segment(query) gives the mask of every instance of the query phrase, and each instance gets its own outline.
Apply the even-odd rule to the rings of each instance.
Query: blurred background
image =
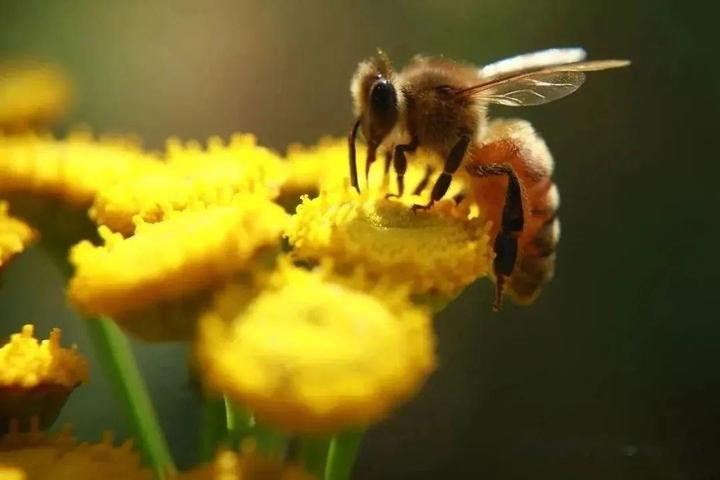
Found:
[[[717,133],[720,93],[713,15],[692,2],[611,0],[353,1],[266,2],[258,0],[127,2],[4,0],[0,1],[0,58],[37,58],[60,64],[75,78],[76,106],[58,134],[81,123],[100,133],[136,133],[151,147],[160,147],[169,135],[200,139],[240,131],[254,132],[263,143],[283,152],[290,142],[312,143],[322,135],[344,135],[352,122],[348,84],[356,64],[382,46],[398,66],[419,51],[482,64],[509,55],[556,46],[584,46],[593,58],[630,58],[630,69],[594,74],[575,96],[537,109],[494,108],[494,116],[521,116],[532,121],[548,143],[557,163],[555,178],[561,193],[562,236],[555,279],[532,308],[508,306],[500,315],[490,312],[492,288],[487,280],[472,286],[437,319],[440,365],[421,395],[371,431],[363,446],[355,477],[378,479],[481,478],[720,479],[720,360],[717,288],[719,284],[718,164]],[[34,248],[7,267],[0,290],[0,333],[3,337],[32,321],[44,336],[53,325],[63,327],[66,342],[77,342],[86,355],[91,347],[64,300],[61,277],[40,248]],[[137,341],[136,348],[179,465],[192,464],[198,427],[197,408],[186,377],[186,357],[182,345],[151,346]],[[88,386],[75,391],[59,422],[74,421],[79,438],[95,441],[105,427],[127,436],[127,427],[98,370]]]

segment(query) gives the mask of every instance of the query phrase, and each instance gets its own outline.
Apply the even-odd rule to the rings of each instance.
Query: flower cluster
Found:
[[[437,310],[477,278],[487,275],[492,258],[487,225],[473,205],[452,198],[462,188],[457,186],[429,211],[414,212],[411,205],[428,201],[429,185],[436,177],[418,157],[405,174],[408,194],[390,199],[392,176],[379,165],[361,181],[362,194],[350,187],[347,175],[347,147],[344,141],[324,138],[317,146],[291,146],[284,157],[258,144],[253,135],[237,134],[226,143],[214,137],[205,144],[170,139],[165,149],[151,154],[127,138],[98,139],[81,132],[62,139],[30,132],[14,133],[0,137],[0,196],[42,233],[44,245],[69,265],[68,300],[89,323],[99,347],[113,353],[110,372],[128,397],[143,395],[128,362],[121,365],[123,344],[112,327],[149,341],[186,341],[192,345],[192,368],[202,386],[206,404],[224,398],[226,425],[209,442],[212,448],[221,447],[214,463],[182,474],[178,478],[254,478],[307,479],[349,469],[358,440],[341,440],[380,421],[418,392],[437,364],[430,303]],[[56,438],[35,435],[33,443],[17,431],[18,414],[7,417],[12,432],[0,444],[0,474],[48,478],[51,464],[55,478],[147,478],[127,446],[116,448],[108,438],[94,446],[79,445],[66,434]],[[42,345],[33,340],[31,326],[0,350],[0,384],[29,388],[49,384],[70,390],[87,377],[87,365],[72,351],[60,349],[57,331]],[[269,460],[246,446],[254,442],[259,446],[268,430],[284,439],[310,440],[333,435],[333,448],[315,449],[315,455],[285,463],[279,446]],[[0,264],[35,238],[33,229],[7,217],[8,205],[0,203]],[[143,452],[157,471],[174,472],[162,445],[152,433],[141,434]],[[150,414],[134,425],[140,433],[157,428]],[[238,410],[248,414],[231,421],[231,412]],[[33,428],[39,413],[24,417]],[[134,408],[149,403],[130,398]],[[0,402],[0,418],[9,408]]]

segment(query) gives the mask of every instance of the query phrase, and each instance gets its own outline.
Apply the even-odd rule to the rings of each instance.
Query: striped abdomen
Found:
[[[506,290],[517,303],[531,303],[538,296],[543,285],[551,279],[554,273],[555,251],[559,238],[559,221],[557,217],[559,198],[557,189],[551,180],[553,165],[552,157],[544,142],[528,122],[521,120],[492,120],[478,146],[470,152],[468,162],[480,164],[510,164],[517,175],[522,189],[524,226],[518,240],[518,255],[513,272],[506,284]],[[500,228],[500,223],[507,187],[507,177],[476,178],[471,182],[475,199],[492,222],[491,238],[495,238]]]

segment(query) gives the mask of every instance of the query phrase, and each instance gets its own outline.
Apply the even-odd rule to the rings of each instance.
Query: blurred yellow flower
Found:
[[[19,433],[16,429],[0,439],[0,480],[20,479],[35,480],[152,480],[154,476],[151,470],[143,467],[138,456],[133,450],[131,440],[118,447],[113,445],[113,435],[109,432],[105,433],[100,443],[95,444],[77,443],[67,430],[55,436],[43,435],[36,430],[26,433]]]
[[[146,174],[160,167],[161,163],[138,148],[132,141],[122,138],[95,140],[87,133],[77,132],[62,140],[31,134],[0,137],[0,197],[9,199],[14,212],[25,219],[42,233],[42,245],[50,249],[65,267],[66,249],[81,239],[93,236],[95,228],[86,212],[97,192],[104,190],[114,183],[138,175]]]
[[[34,416],[39,417],[43,427],[49,426],[54,420],[73,389],[88,378],[88,362],[77,352],[76,348],[62,348],[60,344],[61,334],[60,329],[54,329],[47,340],[40,342],[34,337],[34,327],[28,324],[24,326],[21,332],[12,335],[9,342],[0,347],[0,433],[12,418],[25,423]]]
[[[287,213],[262,195],[238,195],[230,205],[210,206],[204,209],[166,212],[164,221],[156,223],[139,223],[133,236],[125,238],[103,226],[98,229],[105,245],[96,247],[88,241],[81,242],[71,250],[70,259],[76,270],[69,284],[69,298],[83,314],[110,316],[127,330],[149,340],[189,339],[193,336],[195,320],[193,313],[208,297],[211,289],[236,275],[254,268],[264,252],[278,248],[281,232],[287,222]]]
[[[4,265],[13,257],[27,248],[37,237],[37,233],[29,226],[20,220],[9,216],[7,202],[0,201],[0,268]]]
[[[416,392],[435,365],[434,342],[429,315],[426,310],[412,305],[407,299],[407,288],[386,282],[371,282],[359,273],[347,278],[336,277],[327,273],[325,268],[309,271],[283,264],[251,293],[245,285],[230,285],[216,296],[213,306],[201,317],[197,354],[202,373],[209,388],[229,395],[234,401],[251,409],[260,420],[285,431],[312,433],[330,432],[373,423]]]
[[[450,198],[439,202],[429,211],[412,212],[411,205],[423,201],[419,196],[406,195],[399,199],[386,199],[382,192],[364,191],[360,195],[349,186],[323,191],[316,199],[304,198],[292,219],[286,233],[293,248],[292,255],[295,259],[314,260],[330,258],[339,270],[362,266],[370,276],[383,276],[399,283],[409,283],[414,294],[439,294],[449,298],[477,278],[488,274],[491,265],[492,251],[489,245],[488,224],[470,214],[470,210],[464,206],[457,206]]]
[[[284,463],[278,458],[261,455],[251,446],[245,445],[239,453],[226,450],[218,452],[213,462],[207,465],[196,468],[178,475],[176,480],[312,480],[316,478],[297,465]]]
[[[268,149],[258,145],[253,135],[235,134],[226,146],[219,137],[209,139],[207,149],[202,149],[195,141],[184,145],[176,140],[170,140],[167,147],[166,162],[161,169],[114,185],[99,191],[90,213],[95,221],[123,234],[131,234],[134,230],[134,218],[140,218],[146,222],[156,222],[163,219],[166,212],[204,206],[229,204],[238,193],[255,193],[275,199],[286,173],[279,157]]]
[[[30,134],[15,136],[0,136],[0,195],[33,195],[55,198],[77,207],[85,208],[91,204],[96,193],[106,188],[115,182],[137,174],[152,172],[159,164],[153,157],[143,152],[130,140],[119,138],[109,138],[101,140],[94,140],[91,135],[83,132],[76,132],[64,140]]]
[[[15,131],[46,126],[63,115],[71,102],[72,92],[70,81],[63,71],[56,66],[30,61],[16,61],[0,64],[0,130]]]

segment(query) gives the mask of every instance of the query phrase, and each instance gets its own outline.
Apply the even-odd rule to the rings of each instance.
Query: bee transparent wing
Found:
[[[481,91],[474,95],[477,99],[484,100],[490,103],[519,107],[524,106],[537,106],[557,100],[573,93],[584,83],[585,77],[584,72],[552,72],[554,73],[539,74],[495,86]]]
[[[472,98],[479,101],[517,107],[541,105],[564,97],[576,91],[583,83],[585,79],[585,72],[603,70],[627,66],[631,62],[624,60],[601,60],[571,63],[551,66],[528,72],[513,73],[486,81],[477,85],[457,91],[456,95],[461,98]]]
[[[485,66],[479,69],[478,74],[482,79],[489,80],[493,78],[502,77],[512,74],[534,70],[545,67],[564,64],[579,62],[584,60],[586,56],[585,50],[581,48],[554,48],[535,52],[523,54],[501,60]]]

